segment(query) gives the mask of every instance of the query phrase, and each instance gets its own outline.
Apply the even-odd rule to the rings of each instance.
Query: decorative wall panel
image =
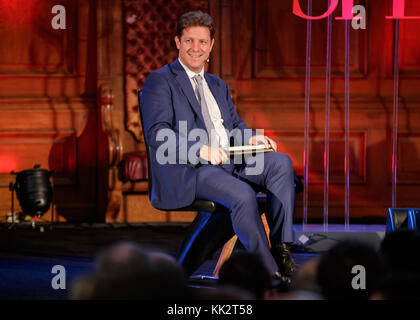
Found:
[[[204,0],[189,0],[185,1],[167,0],[156,1],[148,0],[137,1],[131,0],[124,0],[125,22],[125,44],[126,48],[125,57],[126,69],[125,85],[126,95],[126,126],[129,131],[133,133],[138,142],[143,140],[142,135],[139,116],[137,93],[138,89],[142,87],[147,76],[152,72],[176,59],[178,55],[174,40],[176,33],[176,27],[179,16],[186,12],[194,10],[201,10],[208,13],[208,1]]]

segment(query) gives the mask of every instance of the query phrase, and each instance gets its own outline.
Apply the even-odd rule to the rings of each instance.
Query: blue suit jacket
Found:
[[[190,205],[195,200],[196,171],[199,164],[191,160],[193,154],[197,160],[197,152],[202,144],[198,144],[197,141],[188,141],[188,133],[197,128],[205,130],[205,125],[199,104],[187,74],[177,59],[176,61],[159,69],[148,76],[142,90],[140,106],[142,114],[143,128],[146,142],[150,147],[150,158],[152,179],[151,202],[154,207],[162,209],[175,209]],[[243,138],[243,130],[248,128],[236,112],[226,83],[218,77],[205,72],[204,76],[211,91],[220,109],[225,128],[230,132],[234,129],[240,130]],[[168,158],[177,164],[160,164],[156,157],[158,149],[163,150],[165,146]],[[176,143],[170,144],[159,136],[159,132],[176,138]],[[180,126],[180,121],[184,121]]]

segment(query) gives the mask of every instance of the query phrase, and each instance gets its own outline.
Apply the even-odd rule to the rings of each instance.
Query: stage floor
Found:
[[[307,224],[304,226],[301,224],[295,224],[293,229],[297,232],[304,231],[308,231],[316,232],[320,231],[335,232],[385,232],[387,226],[383,224],[349,224],[347,227],[343,224],[328,224],[325,228],[323,224]]]
[[[118,241],[132,241],[153,249],[165,252],[174,256],[188,229],[188,224],[144,224],[116,225],[94,224],[64,224],[56,225],[51,231],[45,225],[43,233],[39,231],[40,224],[33,229],[29,226],[19,227],[15,230],[8,230],[6,225],[0,226],[0,299],[67,299],[69,290],[73,281],[79,276],[93,271],[94,260],[99,251]],[[323,250],[315,250],[317,245],[322,249],[350,236],[354,239],[377,242],[382,238],[376,235],[384,233],[385,225],[351,225],[348,232],[344,232],[342,226],[336,225],[330,225],[326,234],[322,225],[307,225],[304,231],[301,225],[295,225],[296,236],[305,235],[312,236],[313,244],[299,247],[302,251],[294,253],[296,260],[301,264],[320,255]],[[61,265],[65,267],[67,279],[67,285],[65,290],[55,290],[50,286],[53,276],[52,269],[54,265]],[[193,275],[211,276],[217,260],[217,253],[213,258],[205,262]],[[243,250],[239,244],[234,250]]]

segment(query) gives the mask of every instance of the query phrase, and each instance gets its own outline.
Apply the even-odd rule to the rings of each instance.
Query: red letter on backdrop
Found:
[[[339,20],[353,20],[354,16],[352,11],[354,6],[354,0],[342,0],[342,17],[337,17],[334,19]]]
[[[420,17],[418,16],[405,16],[405,0],[393,0],[393,16],[386,16],[386,19],[420,19]]]
[[[327,12],[320,16],[316,17],[309,16],[303,13],[300,6],[299,0],[293,0],[293,14],[294,14],[305,19],[315,20],[319,20],[324,18],[328,16],[333,13],[337,6],[339,0],[331,0],[330,6]],[[349,12],[352,13],[352,11]],[[353,0],[349,0],[351,1]]]

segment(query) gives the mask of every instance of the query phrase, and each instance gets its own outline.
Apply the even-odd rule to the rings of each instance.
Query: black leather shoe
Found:
[[[274,279],[273,285],[278,291],[283,292],[287,292],[291,287],[291,285],[292,281],[290,277],[282,275],[280,272],[276,272],[273,277]]]
[[[290,251],[290,245],[286,243],[283,243],[273,246],[271,251],[274,258],[279,267],[279,268],[283,274],[290,277],[291,276],[296,273],[297,269],[298,269],[298,265],[296,261],[292,255]]]

